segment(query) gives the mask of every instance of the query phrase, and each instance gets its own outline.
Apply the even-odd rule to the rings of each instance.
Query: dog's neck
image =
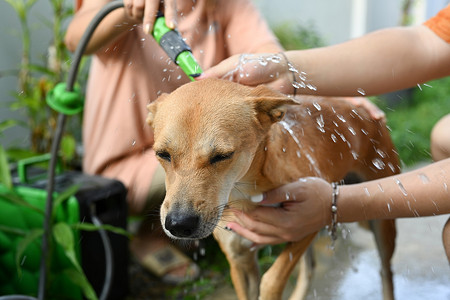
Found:
[[[245,193],[249,196],[260,194],[276,187],[280,185],[273,182],[267,174],[267,170],[275,167],[276,160],[272,159],[268,152],[271,143],[271,138],[268,134],[259,144],[256,151],[252,162],[249,169],[245,175],[240,179],[236,185],[241,193]]]

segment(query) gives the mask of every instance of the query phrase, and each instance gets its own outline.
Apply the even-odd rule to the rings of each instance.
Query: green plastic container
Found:
[[[11,232],[15,230],[28,233],[34,230],[43,229],[44,214],[47,195],[45,190],[24,186],[15,186],[12,190],[0,184],[0,296],[16,294],[36,296],[38,291],[40,261],[42,256],[41,245],[42,237],[38,238],[25,249],[22,256],[18,258],[20,267],[16,262],[16,253],[25,236]],[[48,278],[48,299],[82,299],[81,289],[70,280],[64,273],[66,269],[73,268],[71,263],[59,245],[52,239],[53,250],[50,254],[51,266]],[[77,199],[73,196],[66,200],[54,210],[55,222],[63,221],[68,224],[78,223],[80,219],[79,206]],[[27,205],[11,202],[9,195],[22,198]],[[78,243],[75,250],[80,260],[80,247]],[[79,241],[79,232],[74,232],[75,242]],[[26,170],[19,171],[22,175],[26,173]],[[23,169],[29,165],[25,163]],[[37,162],[33,158],[32,163]]]

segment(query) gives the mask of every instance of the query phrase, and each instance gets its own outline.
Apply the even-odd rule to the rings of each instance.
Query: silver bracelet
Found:
[[[339,193],[339,187],[338,183],[334,182],[330,185],[332,185],[332,194],[331,215],[332,218],[331,221],[331,226],[330,233],[332,240],[333,241],[337,240],[337,211],[338,209],[337,204],[337,200]]]

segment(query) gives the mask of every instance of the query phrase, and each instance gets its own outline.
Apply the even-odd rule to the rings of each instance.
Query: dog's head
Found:
[[[257,149],[262,147],[268,131],[272,124],[282,119],[285,112],[284,104],[292,104],[291,100],[285,96],[262,86],[251,88],[227,81],[215,79],[208,79],[183,85],[170,94],[164,94],[148,106],[149,113],[147,120],[154,130],[155,141],[154,150],[166,173],[166,196],[161,208],[161,220],[165,232],[173,238],[192,239],[204,238],[211,234],[220,218],[234,185],[249,171]]]

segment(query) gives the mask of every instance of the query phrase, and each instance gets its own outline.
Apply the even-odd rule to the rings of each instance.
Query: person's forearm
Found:
[[[95,31],[86,48],[85,54],[90,54],[94,53],[102,47],[110,43],[122,33],[130,29],[134,24],[132,21],[126,18],[123,8],[119,8],[107,15],[101,22]],[[102,6],[98,4],[98,6],[83,10],[75,15],[67,30],[65,38],[65,42],[68,49],[73,52],[76,48],[85,30],[91,21],[98,12]]]
[[[338,220],[341,222],[351,222],[375,219],[388,219],[406,217],[431,216],[439,214],[450,213],[450,159],[447,159],[410,172],[373,181],[350,185],[345,185],[340,187],[340,193],[338,197]]]
[[[394,28],[377,31],[362,37],[340,44],[323,48],[300,51],[292,51],[286,52],[288,59],[301,71],[305,72],[307,80],[317,87],[317,91],[307,89],[299,90],[298,93],[304,93],[337,96],[370,95],[374,95],[413,86],[441,76],[449,75],[449,68],[442,68],[443,64],[450,63],[448,54],[450,45],[446,43],[423,25],[414,27],[402,28]]]

